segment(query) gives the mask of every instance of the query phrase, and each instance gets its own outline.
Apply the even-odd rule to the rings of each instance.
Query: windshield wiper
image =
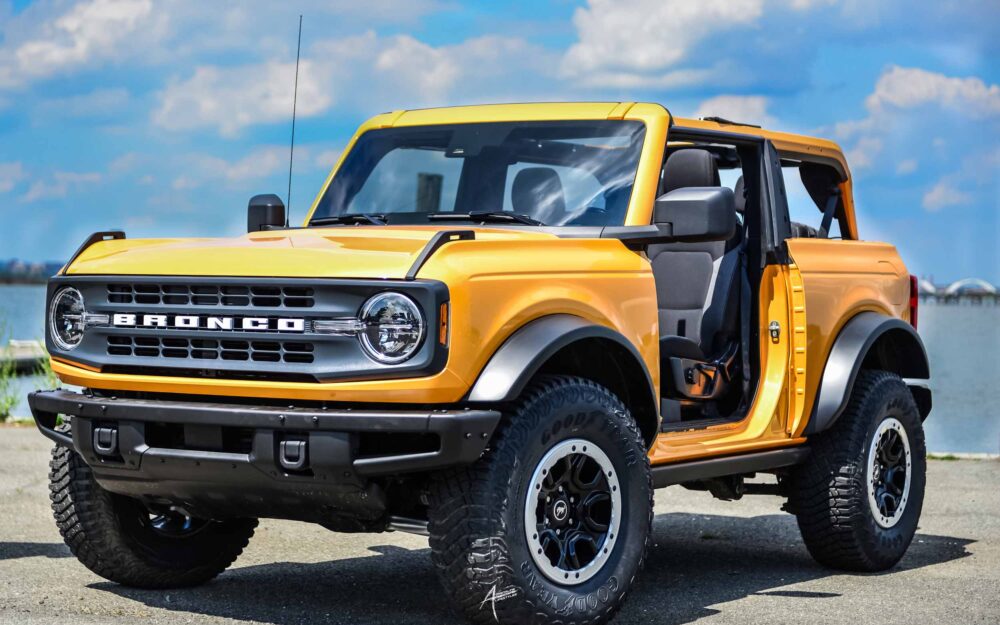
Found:
[[[356,214],[346,214],[315,218],[308,222],[310,226],[317,225],[352,224],[387,225],[386,216],[381,214],[358,213]]]
[[[468,221],[486,223],[515,223],[527,225],[544,226],[544,223],[526,215],[509,212],[472,212],[464,213],[458,212],[432,213],[427,216],[430,221]]]

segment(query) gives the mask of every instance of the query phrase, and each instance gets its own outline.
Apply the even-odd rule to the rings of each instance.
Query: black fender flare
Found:
[[[900,319],[874,312],[862,312],[851,319],[838,334],[826,362],[811,415],[803,434],[807,436],[817,434],[830,428],[846,408],[858,374],[866,362],[873,363],[879,368],[893,371],[903,377],[913,393],[923,419],[930,411],[931,401],[926,382],[930,376],[929,360],[922,341],[914,328]]]
[[[515,331],[496,351],[483,369],[467,396],[467,401],[492,403],[515,400],[548,360],[562,349],[580,340],[595,338],[613,341],[630,352],[644,373],[653,406],[657,405],[655,389],[651,377],[643,359],[635,346],[621,334],[609,328],[570,314],[555,314],[533,320]]]

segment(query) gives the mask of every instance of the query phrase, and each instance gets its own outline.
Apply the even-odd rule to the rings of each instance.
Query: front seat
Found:
[[[739,346],[739,292],[741,280],[740,244],[742,233],[738,228],[738,234],[727,241],[651,245],[647,250],[655,280],[659,313],[661,365],[663,388],[669,397],[699,400],[713,399],[721,395],[731,377]],[[662,171],[661,194],[683,187],[707,187],[720,186],[718,167],[712,153],[701,149],[684,149],[670,154]],[[742,193],[737,193],[737,206],[743,208]]]
[[[547,167],[530,167],[518,171],[513,181],[511,191],[512,212],[530,216],[547,224],[560,224],[566,215],[566,205],[564,189],[558,174],[554,169]]]

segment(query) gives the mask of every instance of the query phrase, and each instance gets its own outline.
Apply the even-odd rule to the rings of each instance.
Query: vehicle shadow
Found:
[[[0,561],[10,560],[22,558],[40,557],[55,558],[67,558],[72,556],[68,547],[63,543],[42,543],[20,542],[0,542]]]
[[[324,622],[361,625],[418,623],[461,624],[450,612],[425,548],[412,550],[386,545],[371,548],[378,556],[313,563],[280,563],[235,568],[201,588],[155,592],[128,589],[108,582],[91,586],[156,608],[282,625]],[[787,590],[782,587],[841,574],[815,564],[803,546],[793,517],[789,515],[767,515],[750,518],[674,513],[657,516],[645,571],[616,623],[646,623],[654,617],[658,625],[682,624],[719,612],[711,606],[757,594],[804,600],[819,600],[839,597],[839,593]],[[919,534],[899,567],[882,575],[944,563],[970,555],[965,547],[974,541],[958,538]]]

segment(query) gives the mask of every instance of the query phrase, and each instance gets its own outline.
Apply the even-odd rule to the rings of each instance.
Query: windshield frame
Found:
[[[642,124],[644,135],[642,139],[624,219],[624,226],[648,224],[657,187],[670,114],[659,104],[567,103],[566,104],[490,105],[398,112],[376,116],[361,126],[346,147],[318,193],[302,225],[308,227],[331,183],[362,136],[374,129],[455,126],[459,123],[534,122],[636,121]],[[581,229],[571,225],[535,226],[520,224],[502,225],[502,227],[560,229]],[[429,221],[421,224],[389,224],[403,226],[426,225],[439,227],[446,222]],[[566,116],[550,116],[555,107]],[[594,113],[608,106],[604,115]]]

